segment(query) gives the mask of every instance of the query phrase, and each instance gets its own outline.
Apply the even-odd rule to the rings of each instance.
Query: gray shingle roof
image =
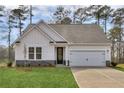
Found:
[[[79,24],[81,25],[77,24],[71,24],[69,25],[65,24],[67,25],[59,24],[49,24],[49,26],[50,26],[61,35],[68,41],[72,43],[110,43],[110,42],[107,38],[102,30],[98,25],[92,24]]]

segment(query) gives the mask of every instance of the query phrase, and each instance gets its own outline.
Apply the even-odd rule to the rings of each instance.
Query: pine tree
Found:
[[[18,23],[16,27],[19,28],[20,37],[22,34],[22,30],[24,23],[21,21],[25,21],[27,19],[29,11],[29,8],[26,6],[21,5],[17,8],[12,10],[12,16],[14,16],[16,21],[17,19],[18,21]]]

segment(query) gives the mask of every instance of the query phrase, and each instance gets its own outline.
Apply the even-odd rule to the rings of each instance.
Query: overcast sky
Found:
[[[32,6],[38,9],[34,9],[33,12],[34,16],[33,17],[33,23],[36,23],[42,19],[47,22],[53,19],[52,18],[53,15],[52,15],[56,9],[57,6],[56,5],[54,6],[41,6],[37,5],[39,6],[34,5],[36,6]],[[77,8],[81,7],[85,7],[84,6],[78,5],[79,6],[75,5],[77,6],[73,5],[67,5],[62,7],[66,8],[64,9],[68,9],[72,11],[73,14],[73,10],[74,12]],[[12,40],[11,38],[12,42],[18,37],[18,29],[15,29],[13,30],[11,36],[12,34]],[[7,40],[1,40],[0,43],[0,45],[7,45]],[[6,8],[11,10],[12,9],[16,8],[18,6],[6,6]],[[115,9],[117,8],[124,7],[124,6],[122,6],[116,5],[118,6],[114,5],[116,6],[110,6]],[[29,24],[29,20],[28,18],[25,22],[25,24],[24,28]],[[4,36],[6,34],[8,33],[2,33],[4,32],[0,31],[0,36]],[[110,24],[108,27],[109,28],[111,28]]]

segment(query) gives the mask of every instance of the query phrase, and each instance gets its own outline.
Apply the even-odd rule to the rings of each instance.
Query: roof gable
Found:
[[[34,24],[32,25],[29,24],[23,32],[23,34],[18,38],[16,40],[12,45],[16,43],[17,42],[19,42],[23,37],[24,39],[25,35],[28,35],[26,34],[30,33],[31,30],[36,29],[42,33],[40,34],[42,34],[47,37],[50,41],[55,42],[60,42],[58,41],[63,42],[65,42],[65,39],[61,37],[63,36],[60,36],[56,31],[52,31],[54,30],[50,28],[52,27],[50,27],[45,23],[42,21],[41,21],[35,25]]]
[[[65,38],[64,38],[59,34],[52,28],[47,24],[44,22],[42,22],[37,25],[40,29],[44,31],[44,33],[48,34],[54,41],[58,42],[59,41],[63,42],[64,41],[64,42],[68,40],[65,40]]]
[[[27,34],[28,36],[28,32],[29,33],[34,29],[36,29],[38,31],[48,39],[53,42],[55,41],[47,34],[43,32],[45,31],[43,31],[36,25],[28,25],[25,30],[24,30],[22,35],[15,40],[16,41],[12,43],[12,47],[16,42],[19,43],[20,43],[21,39],[23,39]]]
[[[35,25],[29,25],[25,30],[24,34],[15,41],[15,42],[21,40],[21,38],[22,38],[29,32],[31,31],[29,30],[36,29],[38,30],[42,33],[40,34],[44,34],[47,37],[53,42],[62,42],[77,43],[87,43],[91,44],[94,43],[110,43],[110,42],[107,38],[106,36],[102,30],[98,25],[92,24],[49,24],[49,25],[45,23],[42,21],[41,21]]]

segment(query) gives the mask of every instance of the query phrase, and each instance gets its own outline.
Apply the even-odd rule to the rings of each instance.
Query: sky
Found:
[[[43,20],[46,22],[51,22],[49,21],[53,20],[53,14],[58,6],[57,5],[51,6],[44,6],[36,5],[38,6],[34,5],[33,8],[34,6],[33,15],[34,13],[33,19],[33,23],[36,23],[42,19]],[[77,9],[80,7],[85,7],[82,5],[67,5],[62,7],[66,8],[64,9],[68,9],[72,11],[72,13]],[[18,31],[19,33],[18,29],[13,29],[11,35],[12,36],[11,39],[11,43],[14,42],[19,35]],[[7,44],[7,39],[2,39],[4,40],[0,40],[0,45],[4,45],[7,46],[8,42]],[[0,29],[0,37],[4,36],[8,34],[7,31],[8,30],[2,31]],[[124,6],[120,5],[121,6],[117,5],[113,6],[115,5],[111,6],[111,8],[117,9],[118,8],[124,7]],[[25,24],[23,30],[26,28],[29,23],[29,18],[24,22]],[[8,9],[10,9],[10,10],[15,8],[19,6],[4,6]],[[111,25],[108,25],[108,29],[112,28],[111,27]],[[6,19],[5,18],[1,19],[5,21]],[[0,26],[4,27],[1,25],[3,25],[5,24],[0,24]]]

